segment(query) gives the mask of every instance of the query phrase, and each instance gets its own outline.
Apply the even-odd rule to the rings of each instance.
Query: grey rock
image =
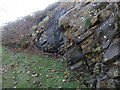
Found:
[[[104,49],[108,47],[110,43],[110,40],[106,40],[108,41],[103,42],[102,48]]]
[[[79,62],[71,66],[70,67],[71,70],[74,70],[78,68],[83,65],[83,61],[79,61]]]
[[[107,75],[109,75],[109,77],[113,78],[120,77],[120,67],[118,65],[114,64],[109,67],[109,72],[108,70]]]
[[[117,87],[115,83],[114,79],[107,79],[109,80],[105,80],[98,82],[97,83],[96,88],[116,88]]]
[[[118,55],[119,57],[120,53],[119,51],[120,45],[119,46],[120,42],[118,41],[120,41],[118,37],[117,39],[116,39],[112,42],[107,50],[104,55],[104,58],[107,58],[108,61],[112,60],[114,60],[112,59],[116,57],[116,59]],[[107,61],[106,60],[106,62],[107,62]]]

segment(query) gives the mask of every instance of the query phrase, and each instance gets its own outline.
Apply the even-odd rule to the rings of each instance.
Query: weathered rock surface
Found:
[[[81,3],[77,3],[73,2],[75,3],[62,3],[52,11],[48,13],[47,17],[41,22],[39,24],[37,27],[34,27],[35,33],[33,33],[33,40],[34,46],[38,48],[40,50],[51,53],[58,53],[66,57],[71,70],[84,71],[88,71],[92,74],[94,75],[95,80],[93,80],[93,84],[98,88],[113,88],[120,87],[120,51],[119,53],[120,45],[120,40],[119,42],[120,36],[120,2],[116,2],[111,3],[105,2],[89,2],[91,3],[85,2]]]
[[[63,32],[60,32],[58,28],[59,28],[58,25],[58,20],[61,16],[65,14],[65,12],[66,12],[74,6],[74,3],[69,3],[69,6],[67,2],[67,4],[62,3],[52,11],[50,12],[48,12],[48,14],[45,19],[41,22],[39,24],[37,28],[35,27],[34,31],[35,31],[32,36],[33,36],[33,42],[35,46],[36,47],[40,50],[51,53],[55,53],[59,51],[60,49],[59,50],[61,43],[62,45],[61,41],[63,40],[62,33]]]

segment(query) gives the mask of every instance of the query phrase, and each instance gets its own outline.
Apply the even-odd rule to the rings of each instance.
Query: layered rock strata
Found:
[[[51,53],[58,53],[66,57],[71,70],[76,70],[82,72],[90,72],[93,76],[93,85],[94,85],[98,88],[113,88],[120,87],[120,51],[119,53],[120,45],[120,2],[111,2],[113,3],[105,2],[81,2],[77,3],[73,2],[75,3],[62,3],[52,11],[48,13],[46,17],[43,21],[39,23],[39,25],[34,28],[35,32],[32,36],[33,36],[33,40],[34,46],[38,48],[40,50]]]

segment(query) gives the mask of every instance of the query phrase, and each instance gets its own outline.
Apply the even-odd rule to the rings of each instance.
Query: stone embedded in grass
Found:
[[[36,84],[36,81],[34,79],[33,84]]]
[[[58,74],[61,72],[56,72]]]
[[[55,72],[55,70],[52,70],[52,72]]]
[[[31,71],[27,71],[27,74],[31,73],[29,72]]]
[[[29,78],[27,78],[27,81],[29,81]]]
[[[14,70],[13,74],[17,73],[15,72]]]
[[[9,66],[8,64],[7,67]]]
[[[58,78],[59,78],[59,76],[55,77]]]
[[[31,61],[28,61],[28,65],[30,62]]]
[[[15,86],[17,83],[17,81],[15,81],[14,84]]]
[[[14,56],[9,56],[12,57]]]
[[[34,77],[37,77],[38,76],[37,72],[35,75],[31,75]]]
[[[13,75],[12,79],[16,79]]]
[[[40,84],[40,81],[39,80],[35,80],[34,79],[33,84]]]
[[[65,79],[69,79],[68,78],[65,74],[65,77],[64,75]]]
[[[62,88],[60,85],[58,88]]]
[[[21,70],[17,72],[18,74],[22,72]]]
[[[80,72],[80,74],[84,74],[84,72]]]
[[[60,69],[57,70],[60,71]]]
[[[39,83],[40,87],[42,84],[43,83]]]
[[[3,71],[5,72],[9,71],[7,70]]]
[[[49,77],[49,75],[46,75],[46,77]]]
[[[41,69],[41,67],[38,68]]]
[[[27,57],[24,58],[27,59]]]
[[[56,79],[56,77],[53,77],[53,79]]]
[[[64,76],[65,75],[68,73],[64,72]]]
[[[63,80],[59,79],[59,83],[60,82]]]
[[[53,66],[56,66],[55,62]]]
[[[39,75],[42,76],[42,74]]]
[[[51,75],[51,73],[48,74]]]
[[[85,87],[85,85],[81,85],[84,87]]]
[[[26,72],[21,72],[24,74]]]
[[[62,81],[65,82],[67,80],[63,79]]]

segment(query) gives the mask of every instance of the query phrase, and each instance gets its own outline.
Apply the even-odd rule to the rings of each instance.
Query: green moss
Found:
[[[92,16],[88,16],[85,20],[83,24],[83,30],[85,31],[89,28],[91,23],[91,19],[94,18]]]

